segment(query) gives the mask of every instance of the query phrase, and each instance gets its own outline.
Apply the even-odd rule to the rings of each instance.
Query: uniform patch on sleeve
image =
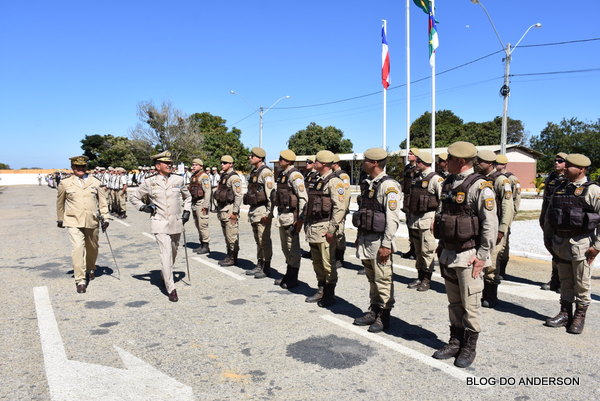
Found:
[[[512,187],[508,181],[504,184],[504,191],[507,192],[512,192]]]
[[[485,187],[482,192],[482,196],[485,198],[494,198],[495,196],[493,189],[490,187]]]
[[[495,203],[495,199],[493,198],[486,198],[485,201],[485,208],[490,211],[494,209]]]
[[[505,199],[511,199],[512,197],[512,191],[505,191]]]
[[[304,182],[303,178],[301,177],[299,177],[294,180],[295,185],[298,186],[302,185]]]
[[[345,193],[343,186],[342,188],[338,188],[337,190],[338,194],[342,195],[346,194]]]
[[[388,208],[392,211],[394,211],[397,209],[398,205],[398,196],[397,192],[390,192],[387,196],[387,204]]]
[[[440,175],[438,178],[438,182],[440,182],[440,183],[446,180],[442,177]]]
[[[480,184],[479,189],[489,188],[491,189],[493,188],[492,183],[488,181],[485,181]]]
[[[391,186],[387,188],[385,192],[385,195],[387,195],[391,193],[395,193],[398,194],[398,189],[393,186]]]
[[[299,186],[298,184],[298,191],[303,192],[305,191],[305,187],[304,184],[300,184]]]

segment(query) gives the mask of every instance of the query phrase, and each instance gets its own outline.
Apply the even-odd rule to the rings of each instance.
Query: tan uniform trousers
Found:
[[[271,219],[267,224],[263,224],[259,222],[251,224],[254,236],[257,246],[257,260],[271,261],[272,257],[273,252],[272,251],[271,228]]]
[[[319,283],[328,284],[336,283],[338,278],[335,263],[331,262],[335,260],[335,243],[330,245],[327,241],[319,243],[310,243],[311,256],[313,263],[313,267]]]
[[[125,191],[119,190],[118,189],[117,193],[119,208],[119,212],[124,213],[126,212],[127,194]]]
[[[506,234],[505,235],[505,245],[502,251],[498,253],[498,258],[497,258],[499,262],[507,263],[509,261],[510,245],[509,240],[510,242],[510,237],[511,231],[510,227],[509,227]]]
[[[221,223],[222,230],[225,238],[227,251],[235,253],[239,252],[239,215],[238,220],[233,224],[229,218],[230,212],[219,212],[219,219]]]
[[[505,250],[507,237],[504,235],[501,241],[493,247],[491,254],[491,259],[492,265],[484,269],[484,279],[486,282],[498,284],[500,283],[499,277],[499,266],[501,262],[501,256]]]
[[[585,259],[568,263],[561,261],[557,261],[557,268],[561,286],[560,288],[561,300],[587,305],[591,304],[591,271],[590,266]]]
[[[98,254],[98,228],[89,228],[67,227],[68,232],[72,248],[72,263],[76,284],[85,284],[86,277],[86,273],[95,270],[95,265]]]
[[[293,268],[299,269],[301,262],[301,253],[299,237],[300,237],[298,233],[291,235],[289,233],[290,226],[280,226],[279,230],[281,246],[287,265]]]
[[[173,267],[176,257],[181,234],[175,234],[155,233],[155,238],[159,248],[161,263],[161,270],[162,276],[167,292],[170,294],[175,288],[173,273]]]
[[[409,235],[415,248],[416,261],[415,265],[416,269],[426,272],[433,272],[434,268],[434,263],[435,251],[437,247],[436,241],[432,231],[429,229],[409,229]]]
[[[445,280],[445,284],[448,301],[449,319],[452,326],[471,330],[478,333],[482,330],[479,321],[480,313],[481,297],[483,289],[483,279],[479,276],[476,280],[472,276],[472,267],[449,267],[441,265],[442,274]]]
[[[370,289],[369,293],[371,305],[376,305],[383,309],[392,309],[395,303],[394,292],[392,258],[391,255],[386,264],[381,264],[375,259],[360,260],[365,268],[365,272],[370,285]]]
[[[197,229],[199,234],[199,238],[200,242],[208,244],[210,242],[209,221],[209,213],[204,215],[201,207],[194,205],[193,204],[192,209],[195,226]]]
[[[336,234],[336,243],[335,241],[336,248],[338,252],[345,252],[346,248],[346,238],[344,230],[345,228],[345,224],[346,218],[344,218],[341,223],[338,227]]]

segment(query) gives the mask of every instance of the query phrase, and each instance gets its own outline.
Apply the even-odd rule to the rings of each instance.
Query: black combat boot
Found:
[[[359,326],[364,326],[373,324],[376,320],[379,312],[382,309],[377,305],[371,305],[368,312],[362,316],[355,319],[354,318],[353,324]]]
[[[408,252],[404,253],[401,254],[401,257],[405,259],[415,260],[416,256],[415,252],[415,248],[411,241],[410,247]]]
[[[545,322],[545,326],[550,327],[566,327],[571,321],[573,316],[572,307],[572,302],[561,300],[560,303],[561,306],[560,311],[555,317],[547,319]]]
[[[275,280],[275,285],[281,286],[281,288],[288,289],[293,288],[299,285],[298,280],[299,268],[294,268],[289,265],[287,267],[286,274],[280,279]]]
[[[264,261],[262,259],[258,259],[257,263],[254,269],[248,270],[244,273],[247,275],[254,275],[260,272],[262,272],[263,268]]]
[[[261,270],[254,275],[254,278],[259,279],[265,278],[269,276],[271,272],[270,261],[263,261],[262,268],[262,270]]]
[[[450,338],[447,344],[446,344],[432,355],[434,359],[448,359],[456,356],[460,352],[461,342],[464,336],[464,329],[454,326],[450,326]]]
[[[202,254],[208,254],[210,253],[209,244],[207,243],[202,242],[200,247],[195,250],[194,252],[201,255]]]
[[[558,293],[560,292],[560,280],[558,274],[557,267],[553,264],[551,276],[551,280],[547,283],[543,284],[541,287],[542,290],[549,290],[554,291]]]
[[[305,302],[312,303],[317,302],[322,299],[324,291],[324,287],[325,283],[320,281],[318,283],[318,288],[317,292],[313,295],[305,299]]]
[[[572,322],[568,327],[567,331],[572,334],[581,334],[584,328],[585,319],[587,310],[589,305],[585,305],[577,302]]]
[[[380,309],[378,313],[375,321],[369,326],[368,331],[374,333],[378,333],[383,331],[389,328],[390,317],[391,309]]]
[[[325,308],[330,306],[336,303],[335,292],[336,283],[335,282],[333,283],[326,283],[323,290],[323,295],[321,299],[317,302],[318,306],[321,307]]]
[[[344,250],[340,250],[336,249],[335,252],[335,258],[336,268],[343,268],[344,266]]]
[[[423,279],[425,272],[421,270],[417,270],[418,274],[418,278],[410,283],[406,286],[410,289],[414,289],[418,287]]]
[[[232,252],[228,250],[227,252],[227,256],[222,260],[217,263],[221,266],[232,266],[235,264]]]
[[[464,338],[462,346],[458,355],[455,360],[454,365],[461,368],[465,368],[471,365],[475,359],[476,355],[476,346],[478,338],[479,333],[466,329],[464,331]]]
[[[503,281],[506,274],[506,269],[508,262],[508,260],[500,260],[498,266],[498,272],[499,270],[498,276],[498,280]]]
[[[497,305],[498,301],[497,295],[498,285],[499,284],[495,283],[484,281],[484,288],[481,301],[483,307],[489,308],[493,308]]]
[[[426,291],[430,289],[432,274],[432,272],[424,272],[424,276],[421,281],[421,283],[416,287],[417,291],[422,292]]]

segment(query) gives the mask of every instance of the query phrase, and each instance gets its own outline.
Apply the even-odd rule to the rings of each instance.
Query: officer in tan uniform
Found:
[[[162,276],[170,302],[177,302],[178,298],[173,277],[173,267],[176,257],[179,243],[184,224],[189,220],[191,207],[191,198],[190,193],[181,176],[171,173],[172,160],[170,151],[165,151],[152,157],[156,168],[157,174],[144,180],[131,197],[131,203],[139,210],[150,214],[151,231],[154,235],[159,248],[161,263]],[[144,203],[143,197],[147,197],[149,204]]]
[[[412,183],[413,179],[416,174],[416,153],[418,153],[418,148],[410,148],[408,155],[408,159],[409,163],[404,167],[402,185],[404,203],[402,209],[402,210],[406,215],[408,212],[407,204],[408,205],[410,201],[410,191],[412,187]],[[415,246],[411,237],[409,235],[409,243],[410,247],[408,252],[400,252],[402,258],[414,260],[416,258],[415,251]]]
[[[118,171],[118,178],[117,183],[116,196],[118,204],[118,217],[122,219],[127,218],[126,211],[127,194],[128,182],[128,178],[127,171],[121,167]]]
[[[504,155],[500,154],[496,156],[495,169],[505,175],[509,180],[512,190],[514,209],[513,221],[519,211],[522,194],[521,196],[521,185],[517,176],[511,172],[507,171],[508,158]],[[509,243],[510,239],[511,227],[509,226],[506,236],[504,249],[498,254],[499,277],[501,281],[505,274],[507,265],[510,257],[510,248]]]
[[[498,222],[496,211],[495,193],[491,184],[481,175],[474,172],[473,165],[477,152],[475,146],[468,142],[459,141],[452,144],[448,149],[448,160],[450,177],[444,181],[442,192],[442,208],[440,214],[436,216],[434,235],[439,239],[438,254],[442,275],[445,279],[450,325],[450,341],[432,355],[437,359],[447,359],[456,356],[455,365],[462,368],[469,366],[475,359],[478,336],[481,329],[479,319],[481,307],[481,293],[483,289],[483,269],[491,264],[490,256],[497,238]]]
[[[350,183],[350,177],[341,167],[339,154],[334,154],[334,161],[332,167],[334,174],[343,181],[346,194],[345,205],[346,215],[338,228],[336,239],[335,260],[336,268],[342,268],[344,261],[344,255],[346,248],[345,225],[347,213],[348,215],[351,200]]]
[[[448,153],[444,152],[438,155],[438,174],[445,179],[446,178],[450,175],[449,171],[448,170]]]
[[[233,158],[229,155],[223,155],[221,159],[222,172],[217,186],[214,192],[214,198],[216,202],[218,215],[226,242],[227,256],[219,262],[219,266],[232,266],[237,264],[237,260],[239,249],[239,214],[243,196],[242,193],[242,182],[240,177],[235,171],[233,167]]]
[[[394,294],[392,259],[392,254],[396,249],[394,236],[400,224],[400,204],[402,200],[402,193],[400,184],[384,173],[387,160],[387,152],[380,148],[371,148],[364,152],[363,170],[370,176],[361,183],[361,190],[359,210],[352,215],[352,222],[358,229],[356,244],[356,254],[363,264],[369,284],[370,308],[366,314],[354,320],[355,325],[364,326],[369,325],[368,332],[381,332],[389,327],[390,313],[395,303]]]
[[[496,244],[493,249],[491,259],[492,265],[486,268],[484,278],[484,288],[482,296],[482,305],[485,307],[494,308],[498,301],[497,294],[498,286],[500,282],[499,275],[500,256],[505,248],[507,234],[514,217],[514,206],[512,188],[508,179],[505,175],[495,169],[494,165],[496,158],[496,154],[490,150],[482,150],[477,153],[478,167],[479,171],[493,186],[496,196],[496,200],[498,219],[499,223]]]
[[[558,315],[545,321],[548,327],[567,327],[568,333],[579,334],[583,331],[587,309],[591,301],[591,266],[600,250],[600,187],[597,183],[588,181],[586,174],[591,162],[589,158],[581,154],[569,154],[566,159],[566,168],[565,175],[568,181],[563,182],[554,192],[549,202],[544,224],[545,238],[551,238],[547,247],[551,247],[556,258],[560,283],[560,300],[561,308]],[[575,310],[573,315],[573,301],[575,305]]]
[[[192,173],[188,187],[192,200],[192,211],[196,228],[199,234],[200,247],[193,251],[199,254],[208,254],[210,251],[209,245],[210,241],[209,220],[210,204],[212,190],[211,187],[211,180],[210,176],[203,168],[203,160],[196,158],[192,160]]]
[[[332,165],[335,155],[330,151],[324,150],[317,153],[315,163],[319,176],[308,183],[308,201],[306,209],[306,239],[310,246],[312,260],[318,283],[318,291],[313,296],[306,298],[306,302],[318,302],[318,306],[325,307],[335,304],[335,289],[337,281],[337,270],[335,264],[335,240],[338,228],[345,216],[345,209],[346,193],[343,181],[333,174]]]
[[[408,288],[423,292],[429,290],[434,266],[434,257],[437,244],[433,234],[433,226],[435,215],[441,205],[440,201],[443,178],[431,170],[432,158],[431,153],[426,150],[416,150],[416,174],[412,181],[411,196],[408,203],[406,221],[410,237],[415,248],[416,259],[415,264],[418,274],[418,278],[408,284]]]
[[[276,180],[277,186],[273,198],[273,207],[277,207],[280,239],[282,249],[286,262],[286,272],[282,278],[275,280],[273,284],[289,289],[298,286],[298,275],[301,262],[301,251],[299,239],[299,234],[304,222],[304,211],[308,198],[304,177],[294,166],[296,154],[289,149],[280,152],[279,163],[281,169]]]
[[[60,181],[58,186],[56,206],[57,210],[57,227],[67,229],[72,247],[72,261],[77,293],[86,293],[87,281],[95,279],[95,271],[98,252],[98,228],[100,223],[104,232],[109,224],[106,220],[109,215],[106,199],[100,191],[101,181],[86,173],[88,156],[76,156],[70,158],[73,175]]]
[[[257,263],[255,268],[246,272],[247,275],[254,275],[255,278],[260,279],[269,276],[271,267],[272,252],[271,227],[273,212],[273,207],[271,201],[271,193],[274,189],[274,179],[273,172],[265,163],[266,151],[259,147],[253,147],[248,159],[253,167],[250,173],[247,191],[243,198],[243,203],[249,206],[248,218],[252,228],[257,247]]]

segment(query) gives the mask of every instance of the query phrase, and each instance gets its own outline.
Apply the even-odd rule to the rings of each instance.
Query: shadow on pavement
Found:
[[[135,279],[148,282],[152,285],[158,287],[163,294],[168,296],[169,295],[164,285],[162,277],[160,270],[152,270],[147,273],[131,275]],[[178,271],[174,271],[174,282],[176,283],[183,280],[186,276],[185,272]]]

